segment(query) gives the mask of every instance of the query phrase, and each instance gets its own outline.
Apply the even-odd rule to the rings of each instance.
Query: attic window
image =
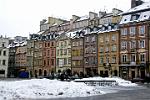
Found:
[[[145,18],[147,15],[144,15]]]
[[[124,19],[124,21],[127,21],[127,19]]]

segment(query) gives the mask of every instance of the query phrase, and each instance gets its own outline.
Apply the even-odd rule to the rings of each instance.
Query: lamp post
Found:
[[[112,77],[112,75],[111,70],[112,72],[111,68],[111,64],[109,63],[108,52],[106,55],[106,63],[105,68],[108,69],[108,76],[111,77]]]

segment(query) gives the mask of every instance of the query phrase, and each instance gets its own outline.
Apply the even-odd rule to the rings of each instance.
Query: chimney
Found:
[[[73,22],[77,20],[77,19],[81,17],[74,15],[72,15],[72,20],[71,18],[72,22]]]
[[[131,0],[131,8],[133,8],[140,5],[144,3],[142,0]]]
[[[89,17],[90,19],[94,19],[94,18],[98,17],[98,14],[94,12],[89,12]]]
[[[101,18],[106,15],[106,12],[99,11],[99,18]]]
[[[115,16],[120,13],[124,11],[122,11],[116,8],[113,8],[112,10],[113,16]]]

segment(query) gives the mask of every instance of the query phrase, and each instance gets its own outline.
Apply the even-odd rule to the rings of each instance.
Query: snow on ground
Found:
[[[100,77],[92,77],[90,78],[77,79],[75,79],[79,81],[82,80],[80,81],[87,80],[111,80],[116,81],[119,86],[125,86],[123,87],[128,86],[130,87],[131,86],[137,86],[137,84],[133,83],[130,81],[125,80],[118,77],[114,77],[110,78],[108,77],[104,78]]]
[[[55,80],[43,79],[32,79],[30,80],[15,81],[5,82],[7,81],[0,82],[0,100],[8,100],[12,99],[10,100],[15,99],[15,100],[19,98],[35,98],[33,99],[40,98],[50,98],[71,97],[81,97],[95,95],[100,94],[104,94],[104,92],[98,90],[93,87],[85,85],[84,83],[68,82],[63,82]]]
[[[86,84],[78,82],[72,82],[74,81],[68,82],[60,81],[56,80],[42,79],[33,79],[29,80],[11,81],[1,81],[0,84],[0,100],[16,100],[25,98],[26,99],[34,99],[39,98],[43,99],[52,98],[72,97],[80,97],[96,95],[104,94],[114,92],[114,90],[109,87],[104,89],[102,88],[96,88],[96,86],[87,86]],[[95,77],[91,78],[85,78],[81,80],[116,80],[116,81],[119,85],[120,86],[137,86],[136,84],[132,83],[129,81],[124,80],[120,78],[108,78]]]

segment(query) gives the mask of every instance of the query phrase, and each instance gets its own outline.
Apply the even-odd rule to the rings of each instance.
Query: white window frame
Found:
[[[127,41],[122,41],[121,44],[121,50],[127,49]]]
[[[121,61],[124,62],[122,63],[127,62],[127,56],[128,55],[125,54],[121,55]]]
[[[139,48],[145,48],[145,40],[140,40],[139,43]]]
[[[130,29],[130,36],[135,36],[136,31],[136,27],[132,27],[128,28]]]
[[[144,36],[145,34],[145,25],[141,25],[143,26],[139,26],[139,34],[140,36]]]
[[[127,28],[123,28],[122,30],[121,28],[121,35],[126,36],[127,34]]]
[[[140,53],[139,56],[140,62],[146,62],[146,53]],[[145,56],[143,58],[140,56]]]
[[[130,40],[130,47],[131,49],[135,49],[136,47],[136,40],[132,40],[131,42]]]
[[[136,54],[131,54],[131,62],[136,62]]]
[[[112,41],[116,41],[117,37],[116,34],[113,34],[112,37]]]

